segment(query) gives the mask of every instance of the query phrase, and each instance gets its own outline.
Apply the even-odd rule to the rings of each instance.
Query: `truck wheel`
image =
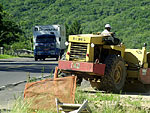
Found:
[[[105,61],[106,66],[105,70],[105,74],[102,78],[100,84],[102,86],[102,90],[109,92],[119,93],[122,89],[123,89],[126,78],[126,68],[124,62],[124,61],[121,56],[113,55],[111,55],[107,57]]]
[[[38,59],[39,58],[35,57],[35,61],[38,61]]]
[[[58,61],[59,57],[60,56],[56,56],[56,61]]]

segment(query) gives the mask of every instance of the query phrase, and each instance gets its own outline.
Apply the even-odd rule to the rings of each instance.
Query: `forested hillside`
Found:
[[[66,24],[70,25],[74,20],[78,20],[80,23],[82,27],[83,33],[101,32],[104,28],[104,25],[107,23],[111,24],[112,28],[112,31],[116,33],[116,37],[122,39],[125,44],[126,44],[128,48],[140,48],[143,44],[145,41],[150,47],[150,0],[0,0],[0,2],[3,6],[5,11],[6,11],[13,16],[13,18],[16,22],[20,23],[21,27],[25,32],[27,37],[31,37],[32,35],[32,27],[35,25],[59,24]]]

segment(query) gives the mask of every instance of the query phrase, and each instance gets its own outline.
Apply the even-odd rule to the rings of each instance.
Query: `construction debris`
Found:
[[[75,104],[63,103],[58,100],[58,98],[55,99],[56,101],[57,113],[60,113],[60,111],[64,113],[92,113],[92,112],[89,106],[88,105],[88,101],[86,100],[82,103],[84,104]]]

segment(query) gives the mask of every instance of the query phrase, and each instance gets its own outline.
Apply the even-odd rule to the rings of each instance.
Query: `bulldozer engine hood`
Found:
[[[69,42],[83,43],[89,43],[100,44],[104,44],[103,39],[104,37],[101,35],[85,34],[81,34],[83,35],[70,35],[69,38]]]

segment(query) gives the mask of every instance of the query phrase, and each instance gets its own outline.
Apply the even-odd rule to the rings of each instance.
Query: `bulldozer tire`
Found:
[[[100,82],[94,82],[90,81],[91,87],[96,90],[102,90],[102,88]]]
[[[126,69],[123,58],[121,56],[115,55],[109,55],[105,60],[106,67],[105,70],[105,74],[102,78],[100,84],[102,88],[103,91],[116,93],[120,93],[122,90],[123,89],[126,78]]]
[[[149,93],[150,91],[150,84],[144,84],[144,91],[145,93]]]

